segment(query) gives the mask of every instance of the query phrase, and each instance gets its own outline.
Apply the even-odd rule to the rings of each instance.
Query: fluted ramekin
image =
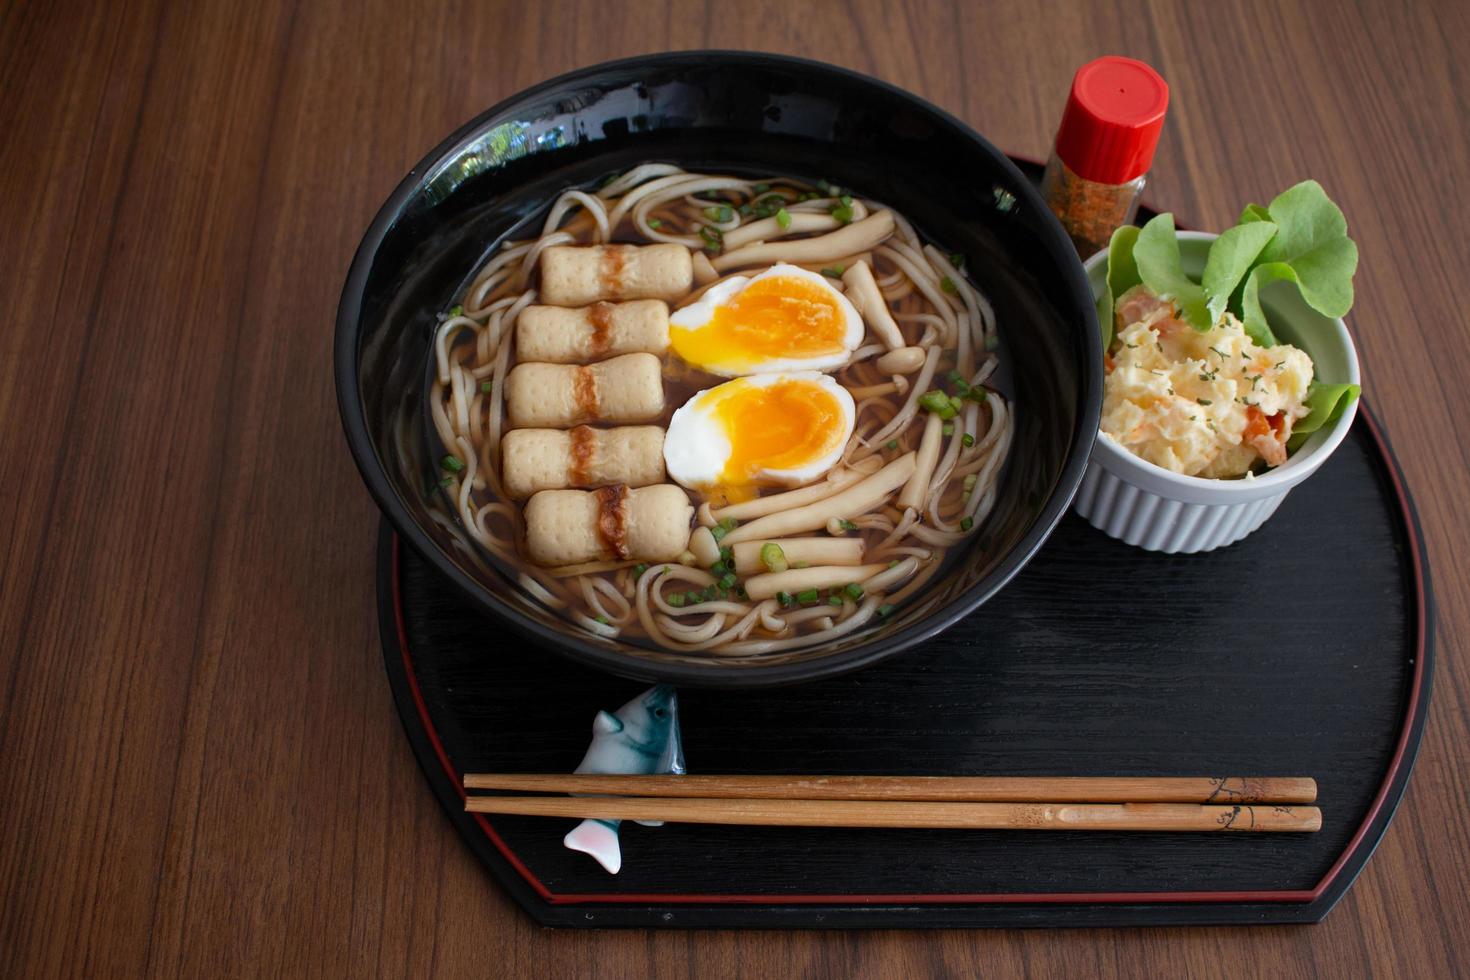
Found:
[[[1179,475],[1136,456],[1100,431],[1083,480],[1073,506],[1080,515],[1111,537],[1147,550],[1174,553],[1202,552],[1237,542],[1257,529],[1274,513],[1291,489],[1312,475],[1344,439],[1356,415],[1356,402],[1335,421],[1312,434],[1281,466],[1247,479],[1218,480]],[[1359,367],[1355,348],[1343,320],[1325,317],[1308,307],[1292,286],[1263,289],[1263,302],[1277,337],[1306,351],[1312,357],[1317,379],[1330,383],[1360,383]],[[1184,272],[1199,280],[1213,233],[1179,232]],[[1101,292],[1106,272],[1106,252],[1092,256],[1085,264],[1095,297]]]

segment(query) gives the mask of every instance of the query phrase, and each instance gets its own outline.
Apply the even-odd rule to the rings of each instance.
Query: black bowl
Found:
[[[911,94],[859,74],[812,61],[738,52],[687,52],[633,58],[577,71],[527,90],[492,108],[452,135],[410,172],[377,215],[354,258],[338,311],[335,368],[340,411],[353,456],[376,502],[400,535],[497,623],[572,659],[624,676],[704,686],[745,687],[809,680],[855,669],[918,644],[978,609],[1031,558],[1061,518],[1081,479],[1098,425],[1102,395],[1102,355],[1091,293],[1073,247],[1036,192],[1010,160],[963,123]],[[967,256],[969,273],[995,306],[1002,338],[1003,386],[1016,409],[1017,435],[995,508],[973,544],[948,573],[877,627],[799,652],[743,658],[683,655],[592,637],[531,600],[506,576],[482,560],[440,494],[425,405],[426,357],[435,321],[497,241],[545,208],[562,188],[591,182],[649,159],[695,168],[824,177],[893,206],[912,220],[925,238]],[[486,646],[503,648],[507,638],[487,631]]]

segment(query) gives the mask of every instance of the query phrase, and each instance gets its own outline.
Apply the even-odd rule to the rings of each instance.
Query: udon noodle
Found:
[[[511,572],[530,595],[589,632],[676,651],[738,656],[790,650],[854,633],[890,614],[938,574],[947,551],[979,532],[993,506],[1015,426],[1007,402],[988,384],[998,366],[996,324],[992,308],[963,271],[963,260],[924,242],[902,215],[822,182],[695,173],[653,162],[608,179],[598,190],[568,189],[552,204],[536,238],[503,242],[440,324],[434,339],[432,422],[445,455],[441,482],[468,534]],[[821,274],[864,312],[865,338],[833,376],[853,397],[856,422],[837,466],[803,487],[766,487],[742,501],[713,488],[689,490],[695,515],[688,549],[674,561],[601,560],[559,567],[538,566],[527,558],[525,510],[506,493],[500,449],[509,430],[505,382],[515,363],[516,319],[538,299],[538,262],[549,247],[612,242],[675,244],[693,251],[694,286],[670,306],[682,307],[724,278],[784,261]],[[809,528],[829,504],[834,508],[814,533],[848,544],[804,545],[814,561],[783,563],[757,589],[750,573],[771,574],[771,568],[751,564],[752,548],[803,534],[781,530],[783,521]],[[697,390],[718,382],[668,353],[661,362],[668,408],[655,423],[667,427],[669,412]],[[765,530],[736,554],[738,529],[758,519]],[[833,567],[850,567],[861,580],[830,582]],[[872,276],[838,278],[861,262]]]

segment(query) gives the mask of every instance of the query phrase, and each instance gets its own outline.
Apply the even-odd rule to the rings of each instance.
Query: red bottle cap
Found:
[[[1055,151],[1068,168],[1085,179],[1104,184],[1122,184],[1145,174],[1151,165],[1168,104],[1168,86],[1162,77],[1145,63],[1125,57],[1105,56],[1085,64],[1076,73],[1056,138]]]

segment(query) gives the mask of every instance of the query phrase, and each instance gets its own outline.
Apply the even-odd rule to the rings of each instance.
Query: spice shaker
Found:
[[[1075,75],[1042,184],[1043,197],[1061,221],[1083,260],[1107,246],[1114,229],[1133,220],[1160,135],[1168,103],[1168,87],[1163,78],[1147,64],[1130,58],[1106,56],[1087,63]]]

